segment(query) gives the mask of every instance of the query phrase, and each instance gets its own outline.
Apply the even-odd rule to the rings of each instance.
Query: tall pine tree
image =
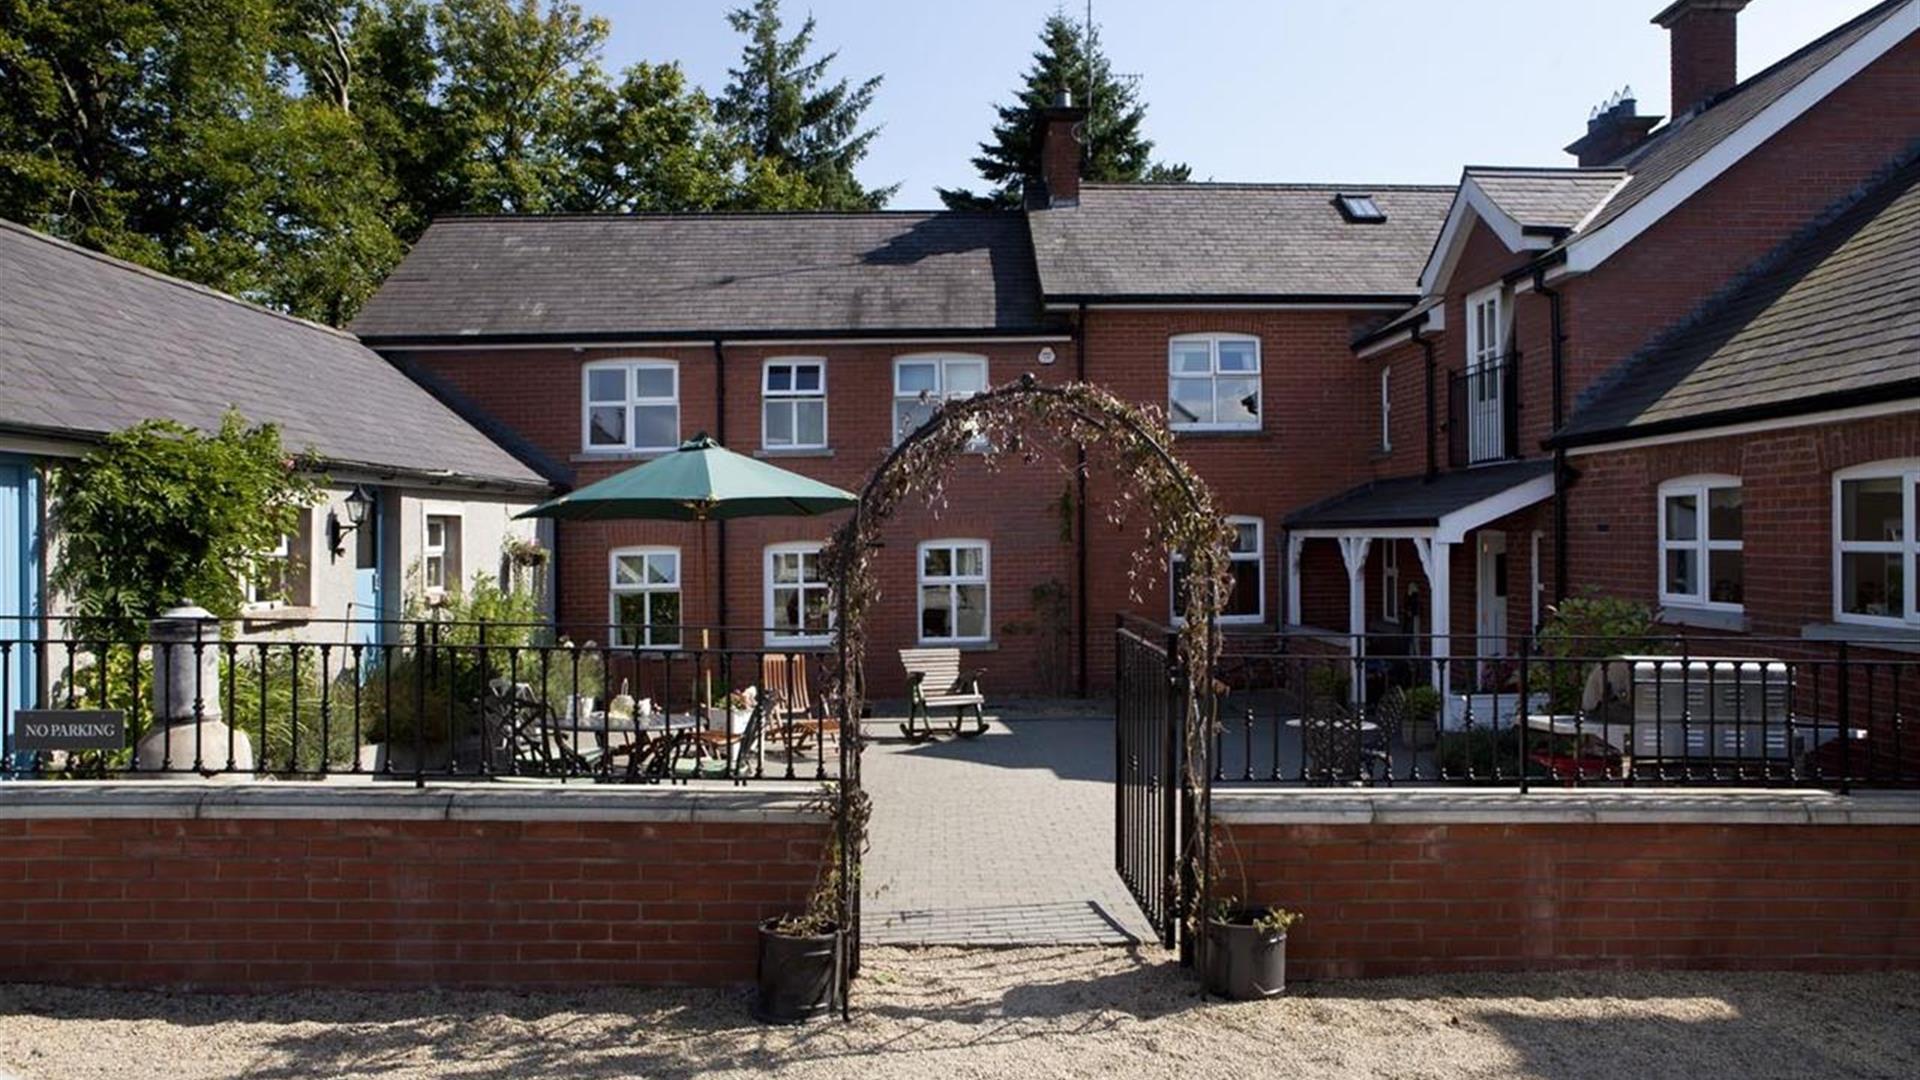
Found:
[[[1191,171],[1186,164],[1154,163],[1151,157],[1153,143],[1140,133],[1146,110],[1133,80],[1115,75],[1099,43],[1097,25],[1090,32],[1058,11],[1048,17],[1040,32],[1040,45],[1012,104],[998,106],[992,140],[980,144],[981,154],[971,161],[990,189],[981,195],[967,189],[937,189],[942,201],[951,209],[1017,208],[1023,204],[1027,188],[1042,176],[1040,115],[1063,89],[1071,92],[1076,102],[1089,110],[1083,154],[1083,178],[1097,182],[1185,182]]]
[[[749,150],[777,170],[793,172],[814,190],[818,209],[876,209],[886,204],[899,185],[867,190],[854,175],[854,168],[865,156],[879,129],[859,126],[882,80],[878,75],[855,84],[844,78],[829,82],[827,72],[838,52],[808,59],[816,23],[810,15],[792,37],[783,39],[778,0],[754,0],[753,7],[736,9],[727,16],[731,26],[746,37],[739,67],[730,70],[729,82],[716,101],[717,119],[738,129]]]

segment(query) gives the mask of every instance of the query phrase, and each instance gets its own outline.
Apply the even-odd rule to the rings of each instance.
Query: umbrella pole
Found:
[[[708,620],[703,618],[700,633],[700,674],[703,691],[703,704],[710,723],[714,708],[711,673],[708,663],[709,633]],[[710,575],[708,563],[708,522],[704,517],[698,520],[700,557],[700,579],[703,595],[710,587]],[[730,723],[730,712],[723,712],[723,724]]]

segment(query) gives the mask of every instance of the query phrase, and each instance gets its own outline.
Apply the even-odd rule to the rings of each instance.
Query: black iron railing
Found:
[[[1518,450],[1518,365],[1509,359],[1449,376],[1449,459],[1451,468],[1459,468],[1515,458]]]
[[[1706,641],[1678,637],[1638,642],[1558,642],[1550,655],[1521,637],[1483,651],[1471,638],[1455,638],[1445,661],[1400,639],[1354,642],[1341,636],[1231,638],[1220,664],[1214,703],[1220,720],[1213,757],[1215,782],[1316,784],[1623,785],[1807,786],[1836,789],[1920,786],[1920,733],[1910,729],[1920,710],[1920,657],[1874,650],[1870,643],[1823,645],[1795,639],[1742,638]]]
[[[773,646],[760,628],[681,628],[678,646],[646,648],[561,639],[543,625],[498,623],[310,621],[278,628],[250,618],[245,624],[200,623],[183,639],[149,637],[109,640],[73,633],[58,619],[43,637],[0,639],[0,778],[128,778],[151,774],[319,779],[346,776],[406,780],[580,780],[640,783],[825,779],[839,774],[838,727],[828,655],[822,648]],[[623,638],[602,628],[600,643]]]

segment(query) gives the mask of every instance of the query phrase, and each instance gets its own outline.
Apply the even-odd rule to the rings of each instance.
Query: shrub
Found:
[[[1564,660],[1597,660],[1624,654],[1656,654],[1670,651],[1669,638],[1657,622],[1652,611],[1642,604],[1589,591],[1552,607],[1538,635],[1540,654],[1558,662],[1541,665],[1545,670],[1532,683],[1550,692],[1552,711],[1563,714],[1578,711],[1587,675],[1586,665]]]

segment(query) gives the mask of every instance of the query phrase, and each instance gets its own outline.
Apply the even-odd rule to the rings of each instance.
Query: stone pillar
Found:
[[[223,722],[220,662],[223,653],[217,619],[202,607],[184,603],[165,612],[149,625],[153,668],[151,694],[152,724],[135,749],[136,770],[185,775],[190,772],[251,774],[255,764],[250,741],[244,732],[231,729]]]

